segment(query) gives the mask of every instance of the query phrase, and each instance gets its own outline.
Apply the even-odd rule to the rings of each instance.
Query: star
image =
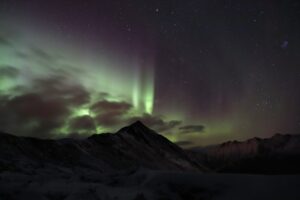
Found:
[[[288,48],[288,44],[289,44],[288,40],[284,40],[281,45],[282,50],[283,49],[287,49]]]

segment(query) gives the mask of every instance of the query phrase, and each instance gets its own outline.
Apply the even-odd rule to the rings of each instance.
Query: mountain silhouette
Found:
[[[20,137],[0,132],[0,200],[23,199],[33,200],[38,199],[52,200],[61,199],[76,200],[89,199],[93,200],[104,199],[177,199],[182,200],[213,199],[300,199],[298,183],[300,178],[298,174],[273,176],[258,175],[232,174],[241,172],[246,173],[291,173],[299,171],[299,166],[295,161],[299,161],[299,136],[293,135],[277,135],[268,139],[253,138],[244,142],[233,141],[202,149],[184,150],[138,121],[113,133],[109,133],[94,135],[84,139],[73,139],[69,138],[57,140]],[[202,164],[220,172],[231,172],[231,174],[213,173],[201,173],[209,171]]]
[[[176,170],[182,170],[201,171],[205,169],[201,165],[191,160],[187,153],[179,147],[147,127],[139,121],[121,129],[115,134],[106,133],[104,134],[93,135],[85,139],[80,140],[76,139],[63,139],[57,140],[30,138],[31,137],[19,137],[3,133],[0,136],[0,170],[16,170],[32,172],[34,169],[43,168],[51,166],[52,170],[61,168],[72,169],[88,169],[103,172],[118,170],[132,169],[141,167],[151,169]]]
[[[202,148],[197,148],[189,150],[190,156],[200,163],[215,171],[221,172],[240,173],[251,173],[274,174],[300,173],[300,135],[294,134],[275,134],[273,137],[264,139],[256,137],[242,142],[236,141],[229,141],[218,145]]]

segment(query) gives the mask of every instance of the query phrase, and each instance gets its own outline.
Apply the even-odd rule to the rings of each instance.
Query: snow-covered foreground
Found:
[[[114,200],[119,199],[141,200],[148,199],[169,200],[185,199],[183,200],[204,199],[222,199],[256,200],[261,199],[296,200],[300,200],[300,175],[278,175],[274,176],[254,175],[230,174],[208,174],[179,172],[153,171],[144,169],[134,170],[127,172],[122,172],[105,175],[94,171],[71,171],[60,169],[59,173],[51,173],[54,171],[45,169],[31,174],[4,172],[0,173],[0,200],[26,199],[35,200],[76,200],[88,200],[93,199],[97,200],[110,199]]]

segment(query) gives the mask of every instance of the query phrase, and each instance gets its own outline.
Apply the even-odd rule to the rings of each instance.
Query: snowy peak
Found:
[[[242,142],[236,141],[232,141],[226,142],[221,144],[207,149],[209,152],[218,154],[224,156],[232,156],[233,154],[238,155],[248,156],[252,154],[254,155],[265,153],[272,154],[276,153],[277,154],[284,154],[288,152],[300,153],[300,135],[282,134],[276,134],[270,138],[263,139],[258,137],[252,138]]]
[[[300,173],[300,135],[284,134],[277,134],[269,138],[253,138],[242,142],[236,141],[230,141],[214,146],[197,150],[191,150],[191,154],[196,157],[198,162],[218,171],[225,172],[259,173]]]

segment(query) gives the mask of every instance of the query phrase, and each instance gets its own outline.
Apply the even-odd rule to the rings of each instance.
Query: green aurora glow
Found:
[[[19,95],[19,91],[14,89],[20,86],[30,88],[34,91],[33,82],[37,79],[46,79],[59,73],[64,73],[68,75],[68,80],[63,80],[72,84],[78,84],[83,86],[90,94],[91,100],[88,105],[81,105],[72,111],[71,117],[89,115],[94,115],[89,107],[102,98],[100,94],[107,94],[104,99],[114,102],[120,102],[124,101],[133,105],[132,110],[127,114],[133,116],[153,113],[153,106],[155,94],[154,87],[154,77],[153,64],[149,61],[154,59],[146,57],[149,55],[140,56],[137,58],[135,54],[130,58],[125,59],[120,56],[112,55],[106,52],[101,55],[94,52],[89,54],[90,50],[70,42],[64,41],[58,37],[54,38],[46,38],[42,31],[37,31],[28,27],[23,30],[17,29],[19,36],[10,39],[11,46],[0,45],[0,53],[1,57],[0,64],[0,70],[8,66],[12,66],[18,70],[18,76],[10,77],[1,77],[0,82],[0,93],[8,95],[12,97]],[[65,134],[69,131],[67,127],[62,127],[58,130]],[[96,131],[105,130],[105,128],[99,126]],[[147,60],[147,67],[139,63],[146,63]],[[101,48],[105,49],[107,47],[103,46]],[[108,59],[112,57],[116,59]]]
[[[103,98],[111,102],[128,102],[134,107],[123,117],[140,116],[146,113],[152,115],[164,115],[166,120],[179,120],[185,123],[198,123],[199,121],[206,126],[205,134],[194,133],[181,135],[172,133],[172,129],[165,132],[165,136],[173,142],[180,141],[193,141],[198,144],[203,144],[221,142],[226,138],[230,139],[233,135],[238,130],[237,125],[242,123],[239,118],[234,116],[228,117],[229,120],[219,119],[199,119],[192,121],[182,109],[180,112],[180,107],[176,107],[176,109],[155,111],[154,106],[155,93],[154,68],[154,58],[149,58],[148,55],[138,56],[134,55],[130,58],[125,59],[120,56],[111,55],[107,52],[97,53],[89,53],[90,49],[81,47],[80,44],[71,44],[66,41],[62,43],[58,36],[56,39],[50,38],[43,38],[44,35],[42,31],[33,31],[34,29],[27,28],[23,30],[34,32],[19,32],[23,34],[22,37],[11,39],[12,46],[0,46],[0,69],[8,66],[12,66],[18,69],[19,75],[15,77],[1,77],[0,82],[0,94],[7,95],[11,98],[20,94],[19,90],[14,89],[20,86],[31,88],[34,92],[33,82],[36,78],[45,79],[62,72],[68,74],[69,80],[64,80],[72,84],[78,84],[83,86],[90,94],[90,103],[72,108],[72,112],[62,127],[56,129],[55,132],[59,133],[61,137],[67,136],[71,131],[68,125],[68,121],[75,117],[86,116],[86,115],[93,117],[97,115],[90,110],[90,106]],[[97,124],[95,132],[100,133],[110,131],[114,131],[118,128],[125,125],[125,123],[121,123],[118,127],[107,127]],[[36,122],[27,123],[27,128],[36,126]],[[85,134],[85,131],[78,130],[78,134]],[[234,137],[239,138],[238,134]],[[34,52],[40,50],[40,53]],[[38,50],[36,46],[40,46]]]
[[[29,19],[14,19],[10,16],[0,16],[0,105],[6,98],[10,100],[28,93],[38,92],[37,80],[46,80],[59,79],[61,86],[54,92],[67,93],[60,96],[62,100],[68,99],[71,92],[80,92],[81,86],[88,94],[88,100],[77,104],[67,101],[70,105],[66,105],[61,109],[66,112],[62,123],[53,123],[57,126],[52,132],[61,137],[67,136],[75,130],[70,127],[72,120],[82,117],[96,119],[101,115],[90,108],[100,101],[106,101],[112,104],[120,104],[117,110],[110,111],[104,115],[108,116],[119,113],[119,116],[108,122],[101,118],[102,122],[97,123],[88,130],[80,129],[75,131],[80,135],[113,131],[130,123],[130,119],[145,119],[147,125],[168,137],[172,141],[187,141],[199,145],[213,144],[233,139],[241,140],[255,136],[266,137],[278,132],[292,132],[297,129],[292,126],[296,119],[290,119],[295,113],[295,105],[299,103],[295,98],[291,98],[293,89],[297,88],[290,77],[292,73],[285,79],[275,71],[276,67],[272,65],[272,70],[264,70],[265,60],[261,63],[255,56],[240,51],[242,42],[238,39],[236,46],[232,45],[232,50],[225,49],[224,40],[231,38],[235,43],[235,38],[216,35],[206,46],[211,46],[216,38],[216,50],[208,53],[201,49],[202,55],[198,54],[200,47],[195,43],[197,51],[189,48],[185,53],[175,47],[180,46],[181,42],[177,40],[171,41],[167,40],[174,49],[174,53],[167,48],[162,50],[156,49],[150,54],[152,46],[146,41],[136,48],[129,45],[122,48],[122,44],[118,44],[118,34],[106,37],[98,36],[89,40],[83,37],[84,33],[76,34],[81,31],[55,29],[55,25],[35,21],[31,23],[34,18],[29,16]],[[5,129],[4,131],[23,135],[22,130],[35,130],[39,125],[38,118],[34,118],[19,129]],[[200,124],[206,128],[202,131],[180,134],[180,126]],[[279,63],[277,67],[285,68],[289,65]],[[125,103],[130,104],[129,108],[121,106]],[[190,47],[183,41],[185,49]],[[46,96],[51,99],[51,91]],[[284,79],[288,85],[284,87]],[[6,41],[1,43],[3,37]],[[217,44],[221,39],[219,47]],[[113,43],[116,38],[117,42]]]

